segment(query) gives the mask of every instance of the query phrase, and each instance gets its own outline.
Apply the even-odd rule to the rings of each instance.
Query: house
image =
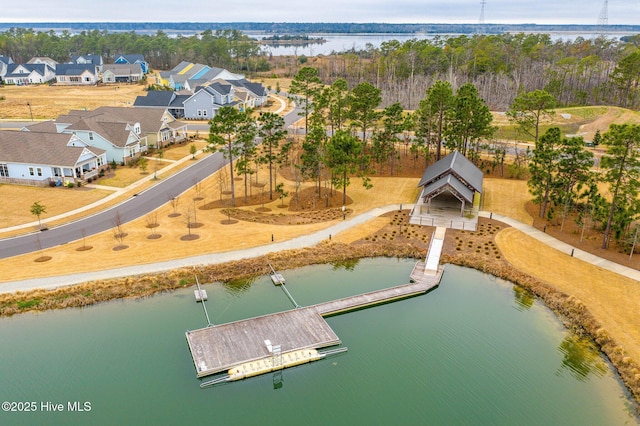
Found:
[[[7,72],[7,69],[9,65],[14,64],[14,62],[12,58],[7,56],[1,55],[0,56],[0,82],[2,82]]]
[[[103,64],[102,81],[104,83],[130,83],[139,81],[145,76],[140,65],[141,64]]]
[[[73,110],[66,115],[58,117],[56,124],[58,132],[75,134],[86,143],[105,150],[109,162],[113,161],[124,164],[141,155],[151,147],[161,147],[165,144],[181,141],[187,139],[187,126],[176,120],[167,110],[149,109],[139,109],[119,107],[101,107],[93,111]]]
[[[96,66],[92,64],[59,64],[56,66],[55,73],[56,83],[62,85],[93,85],[97,84],[99,80],[98,73]]]
[[[483,172],[459,152],[454,151],[426,169],[418,185],[422,190],[412,211],[410,223],[416,223],[432,226],[442,226],[460,229],[468,229],[475,230],[477,223],[477,213],[482,192]]]
[[[45,64],[55,70],[56,66],[58,62],[48,57],[33,57],[26,63],[29,64]]]
[[[152,108],[164,110],[166,109],[172,116],[178,119],[184,117],[184,101],[192,95],[182,95],[172,91],[148,91],[146,96],[138,96],[135,101],[133,106],[136,108]]]
[[[4,77],[5,84],[23,85],[30,84],[42,84],[55,79],[55,71],[49,65],[43,64],[12,64],[7,66],[7,71]]]
[[[0,132],[0,183],[8,183],[38,186],[61,185],[71,183],[83,182],[99,173],[102,168],[106,167],[107,162],[104,150],[89,146],[75,135],[63,134],[52,132],[14,131],[8,130]]]
[[[219,108],[223,106],[230,106],[235,104],[234,87],[230,84],[223,84],[219,82],[215,82],[205,86],[198,87],[193,95],[184,101],[184,115],[186,119],[209,120],[215,116]]]
[[[103,59],[101,55],[95,55],[90,54],[86,55],[75,55],[71,57],[71,63],[81,65],[94,65],[98,71],[98,72],[102,72],[102,68],[104,64]]]
[[[243,99],[244,105],[248,108],[252,108],[259,107],[266,104],[268,97],[267,89],[260,83],[254,83],[244,79],[240,79],[238,80],[228,80],[235,88],[240,98]]]
[[[147,74],[149,71],[149,67],[148,63],[144,60],[144,56],[140,54],[119,54],[114,56],[114,64],[137,64],[141,67],[143,74]]]

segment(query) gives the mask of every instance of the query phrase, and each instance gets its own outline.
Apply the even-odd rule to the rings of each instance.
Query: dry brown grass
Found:
[[[526,203],[531,200],[526,181],[520,180],[485,178],[483,185],[483,210],[497,213],[520,221],[527,224],[533,224],[533,219],[527,212],[525,208]]]
[[[61,214],[92,203],[109,195],[112,191],[97,189],[56,187],[58,188],[41,188],[12,185],[0,185],[0,219],[1,227],[9,227],[37,221],[37,217],[30,213],[30,206],[36,201],[45,206],[47,211],[40,218],[44,219]]]
[[[557,251],[513,228],[509,228],[499,233],[496,239],[497,243],[507,260],[518,269],[547,283],[557,290],[574,297],[583,302],[587,308],[602,324],[622,347],[636,360],[640,360],[640,298],[640,290],[637,282],[631,279],[608,271]]]
[[[0,96],[4,96],[5,100],[0,101],[0,116],[4,119],[30,119],[30,112],[27,103],[30,104],[34,119],[53,119],[74,109],[84,109],[91,110],[103,106],[131,106],[137,96],[147,94],[144,90],[145,84],[121,84],[117,85],[79,87],[63,86],[36,85],[22,86],[5,86],[0,89]]]
[[[168,217],[174,211],[169,202],[156,211],[159,225],[154,231],[162,236],[156,240],[147,238],[152,232],[147,226],[147,216],[122,225],[127,235],[123,242],[129,248],[116,251],[112,249],[119,244],[111,230],[86,238],[84,244],[94,247],[86,251],[77,251],[84,243],[77,241],[36,254],[28,254],[0,260],[0,269],[7,272],[0,278],[0,282],[47,276],[53,273],[60,275],[127,266],[209,253],[217,253],[242,248],[254,247],[271,243],[272,234],[277,242],[322,230],[342,219],[319,223],[291,226],[272,225],[248,222],[226,225],[222,223],[226,218],[220,209],[202,210],[197,208],[218,197],[218,179],[215,175],[201,182],[201,200],[194,202],[197,194],[195,188],[178,198],[178,217]],[[411,203],[415,200],[417,179],[413,178],[373,178],[374,190],[366,190],[354,182],[347,192],[354,201],[350,207],[356,215],[378,206],[396,203]],[[196,240],[183,242],[180,238],[189,233],[184,216],[190,208],[193,212],[194,205],[197,213],[196,221],[205,225],[190,231],[200,237]],[[280,199],[264,205],[274,212],[285,212],[278,207]],[[33,259],[43,254],[53,258],[47,262],[36,263]],[[291,189],[293,184],[287,181],[287,186]],[[243,189],[238,187],[238,197]],[[263,170],[262,181],[266,180]]]

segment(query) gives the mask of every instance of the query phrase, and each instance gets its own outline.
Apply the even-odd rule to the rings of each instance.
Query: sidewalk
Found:
[[[155,176],[160,176],[183,163],[189,161],[192,157],[191,153],[181,159],[173,161],[169,164],[156,172],[145,177],[124,188],[113,187],[96,184],[87,184],[86,187],[91,188],[95,188],[112,191],[114,192],[106,197],[90,204],[71,211],[66,212],[59,215],[42,219],[43,225],[87,211],[118,198],[124,194],[137,188],[148,181],[153,180]],[[0,229],[0,233],[31,228],[37,228],[39,224],[37,220],[32,222]],[[200,155],[204,151],[200,150],[194,155]]]
[[[506,216],[488,212],[480,212],[479,215],[487,218],[491,217],[496,220],[503,222],[513,227],[543,243],[561,252],[586,262],[621,275],[629,277],[640,282],[640,271],[615,263],[574,247],[555,238],[533,227]]]
[[[0,283],[0,293],[9,293],[17,291],[25,291],[38,288],[49,289],[78,284],[91,281],[163,272],[173,269],[220,263],[256,257],[270,253],[313,246],[324,240],[328,240],[330,235],[334,235],[388,212],[399,209],[401,205],[395,204],[376,208],[333,225],[325,229],[314,233],[289,240],[252,248],[236,250],[222,253],[208,254],[161,262],[92,272]],[[480,212],[480,216],[503,222],[570,256],[573,251],[573,257],[621,275],[629,277],[640,282],[640,271],[623,266],[575,248],[548,235],[530,226],[511,218],[490,212]]]

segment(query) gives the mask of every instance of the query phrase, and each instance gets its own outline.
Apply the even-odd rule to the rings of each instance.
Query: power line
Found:
[[[480,14],[479,23],[480,25],[484,25],[485,21],[484,14],[486,2],[486,0],[481,0],[481,10]]]
[[[608,0],[604,0],[604,2],[601,10],[599,15],[597,25],[601,27],[606,27],[608,24]]]

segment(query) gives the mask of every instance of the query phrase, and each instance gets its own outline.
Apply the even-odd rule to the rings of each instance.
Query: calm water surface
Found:
[[[312,38],[323,38],[327,41],[322,44],[315,44],[292,46],[294,45],[264,46],[263,50],[267,53],[275,56],[288,55],[306,56],[329,55],[335,52],[342,52],[352,50],[366,50],[368,44],[377,49],[385,42],[396,40],[402,43],[412,39],[425,40],[431,40],[437,37],[441,39],[460,36],[462,34],[416,34],[396,33],[392,34],[384,33],[370,33],[362,34],[354,33],[344,34],[337,33],[333,34],[307,34]],[[600,34],[575,32],[554,32],[548,34],[553,41],[573,41],[577,38],[591,39],[600,36]],[[607,38],[618,39],[623,36],[635,34],[629,33],[617,33],[607,35]],[[259,39],[263,38],[265,34],[254,34],[247,32],[250,37]],[[464,34],[468,37],[473,37],[473,34]]]
[[[284,371],[281,377],[269,375],[201,390],[183,332],[206,325],[203,310],[193,299],[193,288],[137,301],[117,301],[90,308],[23,315],[0,320],[0,401],[37,402],[37,412],[0,412],[0,424],[154,424],[311,425],[339,424],[412,425],[436,424],[601,425],[636,424],[632,405],[606,363],[582,341],[571,337],[548,309],[511,285],[475,271],[448,265],[440,287],[423,296],[330,318],[329,323],[348,349],[348,353]],[[289,290],[301,306],[406,282],[414,262],[388,259],[372,259],[336,268],[329,265],[309,267],[284,272]],[[261,278],[252,283],[208,284],[208,307],[212,322],[221,323],[291,308],[291,301],[267,279]],[[90,403],[90,411],[68,413],[68,402]],[[42,412],[47,402],[64,405],[63,412]]]

